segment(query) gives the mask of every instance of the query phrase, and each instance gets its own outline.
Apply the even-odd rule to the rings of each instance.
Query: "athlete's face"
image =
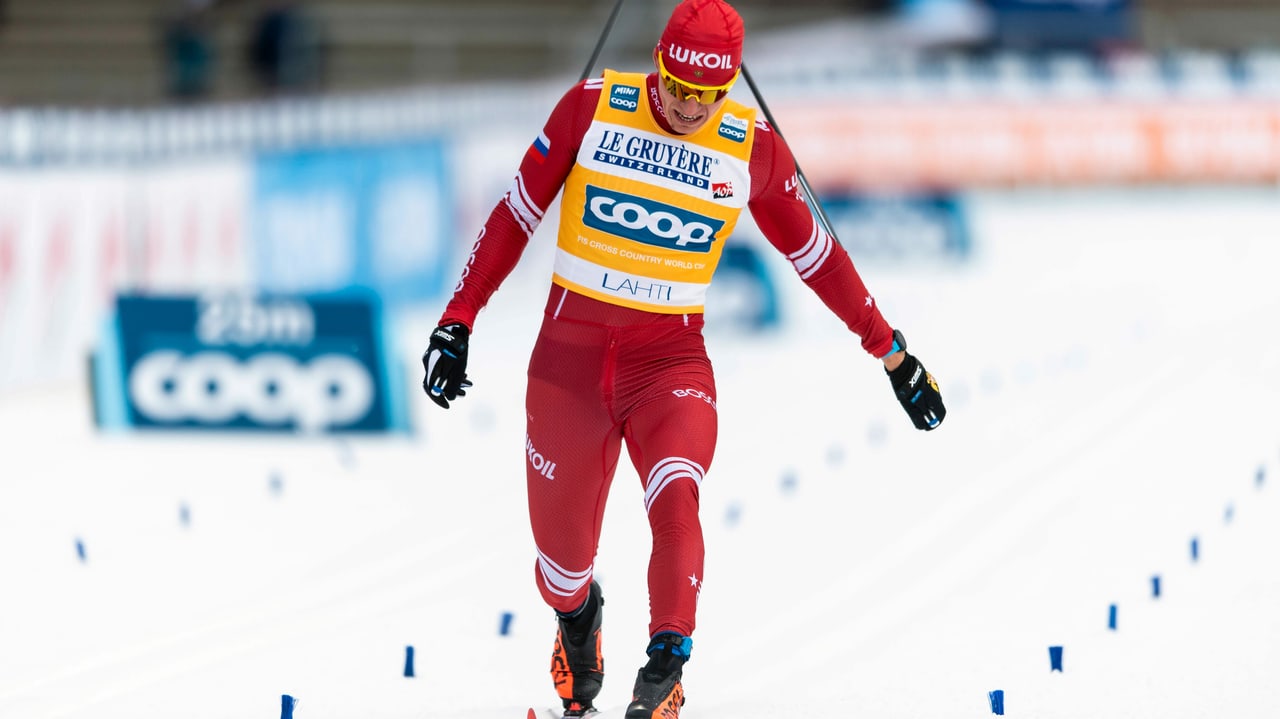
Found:
[[[716,114],[727,99],[727,95],[710,104],[703,104],[694,98],[679,99],[667,89],[666,84],[659,79],[658,89],[662,102],[663,112],[672,129],[678,134],[690,134],[702,128],[710,118]]]

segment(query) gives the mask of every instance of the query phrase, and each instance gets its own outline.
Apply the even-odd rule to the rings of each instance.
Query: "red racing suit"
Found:
[[[572,87],[561,99],[523,159],[512,185],[486,221],[440,322],[473,326],[477,315],[516,264],[550,204],[563,192],[555,271],[540,330],[528,367],[526,473],[530,518],[537,551],[535,580],[546,603],[564,613],[585,602],[598,546],[605,503],[624,441],[640,480],[653,538],[648,574],[651,636],[664,630],[691,636],[703,574],[704,547],[698,513],[700,484],[712,462],[717,434],[716,390],[702,335],[702,301],[724,241],[744,205],[768,241],[790,260],[800,277],[859,338],[867,353],[880,358],[892,351],[892,332],[843,248],[821,229],[803,198],[791,152],[781,137],[751,109],[729,100],[697,133],[675,135],[665,121],[655,75],[607,73]]]

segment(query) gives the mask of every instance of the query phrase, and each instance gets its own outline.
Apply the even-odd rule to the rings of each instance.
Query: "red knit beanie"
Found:
[[[726,85],[732,81],[741,62],[744,26],[740,15],[724,0],[683,0],[675,8],[655,50],[661,53],[663,63],[667,71],[679,79],[692,84],[713,87]]]

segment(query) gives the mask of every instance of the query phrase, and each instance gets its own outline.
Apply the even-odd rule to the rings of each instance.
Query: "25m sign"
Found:
[[[399,392],[392,390],[378,307],[362,297],[255,296],[228,294],[203,296],[162,296],[128,295],[117,298],[116,314],[93,361],[95,416],[103,428],[204,429],[314,433],[360,431],[380,432],[407,428]]]

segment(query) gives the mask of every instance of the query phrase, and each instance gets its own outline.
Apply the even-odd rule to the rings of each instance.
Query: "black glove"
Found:
[[[428,348],[421,356],[425,371],[423,388],[431,400],[446,410],[450,402],[466,394],[465,389],[472,386],[466,375],[469,332],[465,325],[455,323],[436,327],[430,338]]]
[[[945,417],[946,411],[937,383],[915,356],[905,352],[906,344],[900,332],[894,330],[895,348],[905,351],[904,361],[894,371],[886,371],[897,398],[917,429],[929,431],[939,426]]]

